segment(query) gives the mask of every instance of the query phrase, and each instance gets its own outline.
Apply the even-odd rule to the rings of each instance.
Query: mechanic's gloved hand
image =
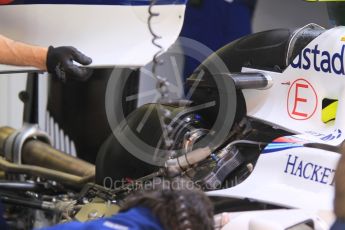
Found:
[[[72,61],[75,61],[83,65],[88,65],[92,63],[92,59],[86,56],[76,49],[77,48],[66,46],[53,48],[55,47],[51,46],[48,49],[46,64],[48,72],[57,76],[57,78],[61,79],[62,81],[66,81],[66,78],[70,78],[82,81],[86,81],[90,77],[92,73],[91,69],[75,65]]]

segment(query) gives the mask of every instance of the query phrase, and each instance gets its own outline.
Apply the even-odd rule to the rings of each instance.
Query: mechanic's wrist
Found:
[[[48,49],[49,48],[39,47],[35,53],[36,53],[35,55],[37,58],[37,62],[36,67],[41,70],[46,71],[47,69],[46,63],[47,59]]]
[[[56,62],[55,58],[52,57],[53,54],[51,53],[55,52],[52,50],[56,49],[52,46],[49,46],[47,49],[47,51],[45,65],[46,70],[50,73],[54,73],[55,70],[54,70],[57,63]]]

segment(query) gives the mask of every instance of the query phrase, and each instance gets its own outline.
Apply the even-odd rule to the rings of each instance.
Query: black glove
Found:
[[[66,46],[54,48],[53,46],[48,47],[47,59],[46,64],[48,72],[57,76],[57,78],[61,79],[62,81],[66,81],[66,78],[70,78],[82,81],[86,81],[90,77],[92,73],[91,69],[78,66],[73,63],[73,60],[83,65],[88,65],[92,63],[92,59],[86,56],[79,51],[75,48]]]

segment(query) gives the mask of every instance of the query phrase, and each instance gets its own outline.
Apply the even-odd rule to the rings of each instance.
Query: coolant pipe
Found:
[[[55,149],[46,143],[36,139],[29,139],[25,141],[22,147],[21,158],[22,163],[25,165],[39,166],[43,168],[54,170],[81,177],[90,177],[95,175],[95,167],[94,165],[77,158],[71,156],[61,152]],[[0,127],[0,155],[5,156],[5,145],[11,135],[17,131],[13,128],[7,127]]]
[[[207,158],[212,152],[210,148],[208,147],[204,147],[206,148],[199,148],[183,155],[173,159],[169,159],[165,164],[165,166],[169,173],[174,175],[179,173],[190,167],[195,164]]]
[[[51,169],[49,169],[37,166],[27,165],[20,165],[9,162],[2,157],[0,157],[0,169],[6,172],[7,173],[11,173],[26,174],[26,175],[42,177],[47,179],[56,181],[71,186],[69,187],[79,188],[83,187],[86,183],[94,181],[94,179],[95,175],[91,175],[82,177],[70,174],[55,170]]]

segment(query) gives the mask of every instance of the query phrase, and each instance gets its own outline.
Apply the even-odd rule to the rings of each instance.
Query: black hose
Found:
[[[31,208],[36,209],[40,209],[44,210],[43,206],[43,202],[39,201],[30,200],[17,197],[16,198],[7,196],[0,195],[1,197],[0,196],[1,201],[5,204],[17,205],[18,206]]]
[[[53,203],[49,202],[48,202],[26,198],[10,193],[1,191],[0,194],[0,199],[2,203],[12,205],[29,208],[42,210],[49,211],[55,211],[55,207]]]
[[[42,184],[23,182],[18,182],[4,181],[0,181],[0,190],[4,190],[19,191],[41,191],[45,188],[44,187]]]

